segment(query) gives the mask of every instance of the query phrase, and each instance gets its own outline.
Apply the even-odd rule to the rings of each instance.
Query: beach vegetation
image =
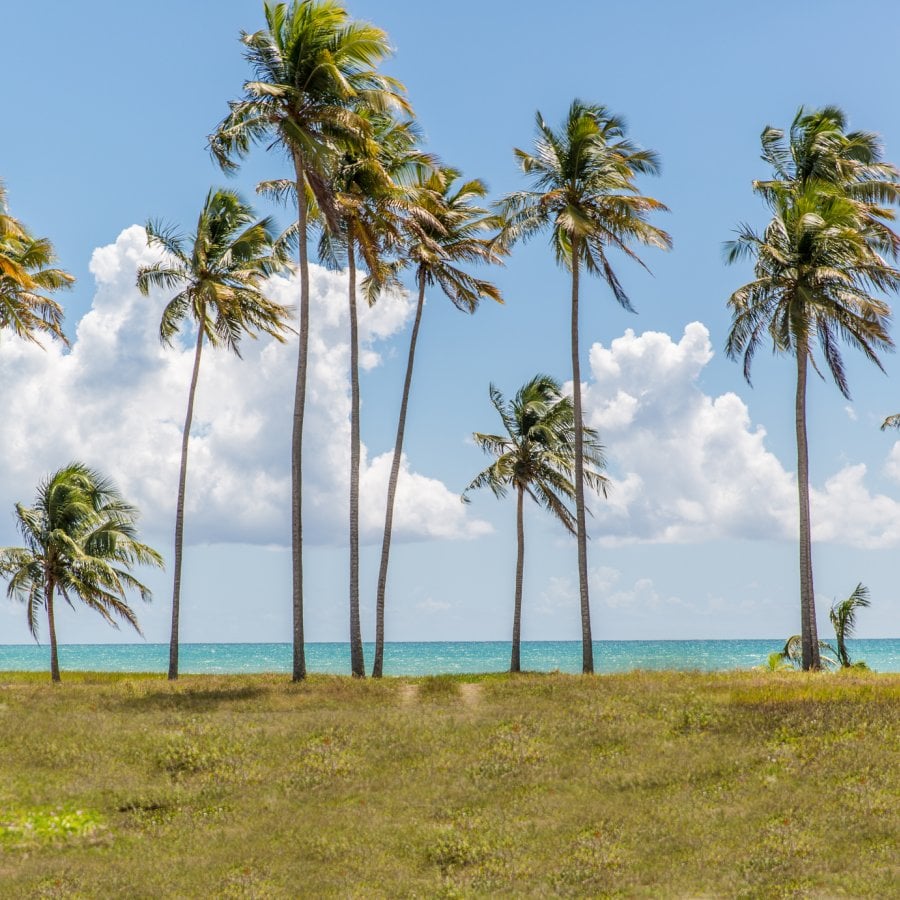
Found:
[[[411,270],[417,289],[416,309],[411,333],[391,468],[388,483],[384,528],[376,593],[376,627],[372,676],[381,677],[383,673],[385,605],[394,513],[415,358],[427,287],[437,286],[458,310],[474,314],[483,298],[502,302],[501,292],[493,282],[472,275],[462,265],[500,263],[504,251],[495,240],[501,219],[477,204],[487,193],[487,186],[480,180],[461,181],[461,171],[445,166],[438,166],[430,172],[421,171],[407,194],[410,211],[404,218],[404,230],[400,266]]]
[[[631,301],[611,263],[610,251],[618,251],[645,267],[634,248],[634,244],[667,249],[673,244],[668,233],[647,221],[649,214],[667,209],[660,201],[642,194],[634,181],[638,176],[658,174],[660,166],[657,153],[637,146],[626,135],[626,122],[603,106],[588,104],[577,99],[572,102],[562,127],[557,130],[548,125],[539,111],[536,116],[536,136],[533,151],[514,150],[521,170],[531,183],[531,189],[509,193],[499,205],[504,219],[503,240],[508,245],[549,230],[556,262],[571,273],[571,346],[575,448],[574,455],[575,515],[584,673],[594,672],[588,580],[585,480],[579,338],[580,274],[601,276],[610,288],[614,298],[624,309],[633,310]]]
[[[744,374],[749,383],[753,356],[762,344],[771,342],[773,351],[796,358],[795,419],[799,516],[800,606],[803,669],[821,668],[814,599],[809,490],[809,456],[806,414],[808,368],[827,370],[844,397],[851,397],[839,344],[843,339],[881,369],[879,353],[894,348],[888,330],[890,307],[882,294],[900,289],[900,272],[889,263],[900,251],[900,237],[888,224],[896,217],[892,205],[900,199],[900,170],[882,160],[878,137],[868,132],[847,132],[845,115],[834,106],[812,111],[799,109],[787,134],[769,125],[761,135],[763,158],[772,169],[772,179],[754,181],[753,188],[771,210],[772,219],[762,232],[742,225],[736,238],[726,244],[726,261],[732,263],[748,259],[754,262],[754,279],[735,291],[727,301],[733,318],[725,349],[730,358],[742,358]]]
[[[871,605],[869,589],[859,582],[849,597],[832,605],[829,616],[835,631],[836,641],[836,655],[841,667],[848,668],[852,665],[845,641],[854,634],[856,626],[856,616],[858,611]]]
[[[138,268],[137,287],[146,296],[152,288],[178,291],[165,305],[159,328],[160,341],[167,346],[188,323],[196,330],[194,356],[182,440],[175,522],[172,613],[168,678],[177,679],[185,500],[189,441],[204,342],[214,349],[224,347],[239,357],[242,336],[264,334],[283,342],[290,310],[270,300],[263,291],[265,280],[283,268],[284,260],[274,249],[274,224],[270,218],[256,219],[251,208],[232,191],[212,188],[207,195],[193,235],[186,239],[173,227],[151,220],[146,227],[148,243],[166,253],[162,261]]]
[[[413,119],[398,120],[362,107],[358,112],[370,122],[371,138],[360,148],[348,147],[329,168],[328,177],[336,208],[339,230],[323,229],[318,258],[334,268],[346,267],[348,279],[351,409],[349,542],[350,572],[350,639],[351,673],[358,678],[365,676],[360,614],[359,561],[359,490],[361,443],[357,290],[357,261],[363,261],[368,271],[363,283],[364,297],[371,306],[385,287],[400,287],[395,268],[387,257],[402,245],[404,219],[416,215],[417,208],[406,200],[406,184],[432,169],[432,159],[418,149],[419,131]]]
[[[473,433],[473,440],[483,451],[495,457],[493,463],[474,478],[462,496],[466,501],[470,492],[487,486],[497,498],[503,498],[511,487],[516,493],[517,550],[515,575],[514,608],[510,672],[521,671],[521,629],[524,564],[524,498],[526,494],[552,515],[572,534],[576,534],[576,517],[568,505],[576,495],[572,481],[575,465],[575,416],[571,399],[562,395],[560,384],[548,375],[537,375],[520,388],[513,400],[507,401],[494,385],[489,386],[490,399],[501,420],[505,434]],[[603,449],[595,429],[582,427],[584,478],[594,491],[605,496],[608,490]]]
[[[296,239],[300,280],[299,346],[294,398],[291,467],[292,549],[293,681],[306,677],[303,622],[302,457],[308,362],[310,294],[308,252],[309,213],[315,208],[327,228],[338,233],[340,225],[333,189],[327,177],[328,168],[343,151],[363,148],[372,133],[369,119],[359,111],[363,108],[386,113],[409,110],[401,83],[375,70],[391,53],[386,33],[372,24],[352,20],[344,7],[335,0],[294,0],[290,4],[269,2],[264,5],[266,28],[241,35],[252,76],[244,85],[243,97],[230,103],[230,111],[208,140],[212,153],[224,170],[231,172],[258,143],[284,152],[292,163],[297,209]]]
[[[0,672],[0,893],[13,897],[133,896],[135,884],[145,896],[431,896],[892,896],[896,876],[900,676],[850,669],[835,678],[800,672],[634,672],[593,679],[557,674],[494,675],[440,680],[440,701],[425,679],[369,679],[313,675],[298,685],[280,676],[146,676],[70,673],[63,693],[31,675]]]
[[[0,181],[0,330],[8,329],[24,340],[40,343],[39,336],[48,335],[67,342],[62,328],[63,312],[61,305],[51,296],[56,292],[70,287],[74,282],[73,276],[54,265],[56,256],[52,243],[47,239],[34,236],[25,225],[10,213],[5,186]]]
[[[72,462],[46,478],[39,484],[34,506],[30,507],[17,503],[15,507],[17,525],[26,546],[0,548],[0,573],[8,582],[7,595],[25,604],[29,630],[36,640],[39,634],[41,610],[46,615],[50,645],[50,669],[52,682],[60,682],[60,674],[54,604],[61,599],[73,607],[76,599],[98,613],[109,624],[117,628],[121,620],[140,633],[137,617],[127,600],[127,594],[134,590],[145,602],[151,599],[151,591],[131,574],[136,565],[163,566],[163,559],[156,550],[138,540],[136,525],[138,510],[126,502],[112,482],[98,472],[79,462]]]

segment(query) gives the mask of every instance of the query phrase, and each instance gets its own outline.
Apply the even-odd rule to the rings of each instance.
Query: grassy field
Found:
[[[900,676],[862,674],[645,673],[587,678],[554,674],[366,681],[317,676],[297,687],[275,676],[184,677],[175,687],[154,676],[69,675],[54,689],[43,676],[0,674],[0,897],[401,897],[536,896],[896,897],[900,880]]]

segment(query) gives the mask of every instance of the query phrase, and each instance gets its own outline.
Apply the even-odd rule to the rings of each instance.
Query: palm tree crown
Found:
[[[140,631],[135,614],[127,602],[127,591],[136,590],[145,601],[150,599],[150,591],[130,573],[135,565],[162,566],[162,559],[156,551],[138,540],[135,524],[138,517],[137,509],[127,503],[108,479],[81,463],[73,462],[40,483],[34,507],[16,506],[17,523],[25,543],[24,547],[8,547],[0,550],[0,573],[9,580],[8,595],[25,602],[29,629],[37,638],[39,610],[43,607],[48,615],[51,644],[51,669],[54,680],[59,679],[53,604],[57,593],[72,607],[76,598],[100,614],[109,624],[118,627],[118,618]]]
[[[23,224],[8,212],[5,187],[0,182],[0,329],[7,328],[20,337],[38,343],[38,334],[48,334],[66,342],[62,329],[63,308],[48,294],[69,287],[75,279],[63,270],[53,267],[56,258],[52,243],[47,239],[34,237]]]
[[[245,83],[243,99],[230,103],[231,111],[210,138],[210,149],[224,169],[235,168],[235,159],[244,157],[255,142],[278,143],[294,159],[318,203],[333,226],[337,225],[333,201],[324,173],[329,161],[346,146],[359,146],[370,134],[369,123],[357,110],[362,107],[383,111],[395,108],[408,109],[400,82],[374,70],[391,53],[385,32],[369,23],[351,20],[346,10],[334,0],[303,0],[289,4],[267,2],[264,8],[267,28],[240,36],[255,77]]]
[[[795,355],[800,351],[814,362],[816,348],[842,394],[850,398],[839,342],[843,338],[881,368],[878,352],[894,347],[888,332],[890,306],[873,292],[900,288],[900,274],[876,251],[854,201],[834,193],[823,182],[811,181],[798,191],[772,193],[773,218],[761,235],[744,225],[737,239],[725,245],[728,263],[749,257],[755,260],[755,279],[734,292],[728,302],[734,319],[725,350],[731,358],[743,357],[745,378],[749,381],[754,354],[767,336],[775,351]]]
[[[506,431],[505,435],[473,433],[474,441],[485,452],[495,456],[494,462],[473,479],[463,496],[465,500],[470,491],[487,487],[499,498],[505,497],[508,488],[521,489],[537,503],[557,518],[570,533],[575,533],[575,516],[566,503],[574,499],[574,416],[571,398],[562,396],[559,383],[548,375],[537,375],[520,389],[513,400],[507,402],[496,386],[490,385],[490,397]],[[601,473],[605,466],[604,452],[595,429],[585,427],[585,477],[592,488],[606,496],[608,491],[608,479]]]
[[[270,218],[256,219],[251,208],[233,191],[212,188],[207,196],[194,234],[187,240],[172,227],[152,221],[147,224],[148,243],[166,251],[166,259],[138,269],[137,286],[147,296],[151,287],[180,290],[166,305],[160,323],[160,340],[169,345],[186,320],[191,319],[207,341],[214,347],[223,346],[240,356],[240,341],[243,335],[262,332],[282,341],[290,309],[268,299],[262,292],[264,280],[284,267],[286,261],[271,248],[275,239],[273,222]]]
[[[608,250],[613,247],[643,265],[630,245],[634,242],[666,249],[672,246],[669,234],[647,222],[648,213],[667,210],[662,202],[640,194],[634,180],[637,175],[659,173],[658,154],[639,147],[626,137],[624,120],[603,107],[574,100],[561,130],[557,131],[548,126],[539,111],[536,117],[537,135],[533,154],[517,148],[515,153],[523,172],[531,178],[534,189],[510,193],[501,204],[506,223],[503,235],[507,241],[526,239],[549,228],[557,262],[571,269],[574,263],[605,279],[617,301],[629,310],[633,307],[609,261]]]

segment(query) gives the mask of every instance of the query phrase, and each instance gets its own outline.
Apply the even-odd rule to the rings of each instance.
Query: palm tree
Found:
[[[789,637],[781,651],[769,655],[768,659],[769,663],[768,668],[773,671],[788,669],[802,669],[802,649],[803,643],[802,634]],[[835,649],[825,641],[818,639],[817,644],[822,668],[829,669],[836,667],[838,663]]]
[[[576,518],[566,503],[574,498],[575,490],[571,480],[575,468],[574,443],[575,421],[572,400],[562,396],[559,383],[547,375],[537,375],[522,387],[511,402],[507,402],[499,391],[491,384],[490,397],[506,431],[505,435],[474,433],[473,437],[482,450],[494,456],[496,460],[471,482],[463,496],[465,501],[469,491],[488,486],[498,498],[504,497],[509,487],[515,488],[517,497],[517,553],[512,646],[510,672],[520,672],[521,618],[524,560],[524,538],[523,505],[525,494],[556,517],[570,533],[576,534]],[[603,451],[595,430],[584,427],[582,438],[586,464],[585,477],[591,487],[607,496],[608,481],[601,471],[605,466]]]
[[[767,334],[775,352],[794,355],[797,369],[795,407],[798,477],[802,668],[817,669],[821,666],[815,612],[811,543],[806,398],[808,363],[816,367],[816,346],[843,396],[850,397],[838,341],[843,338],[881,368],[878,352],[894,346],[887,332],[890,309],[886,302],[871,293],[900,288],[900,273],[884,260],[896,254],[900,239],[886,224],[894,215],[879,202],[897,200],[897,170],[880,161],[877,142],[843,134],[843,118],[828,108],[808,114],[801,110],[792,127],[788,145],[776,128],[763,131],[764,156],[774,167],[776,180],[753,183],[755,192],[761,194],[774,215],[762,235],[743,225],[736,239],[725,246],[728,263],[749,257],[755,261],[755,279],[736,291],[728,301],[734,318],[725,351],[732,358],[742,357],[748,383],[753,356]]]
[[[40,607],[46,610],[51,650],[51,678],[55,683],[60,681],[54,602],[60,595],[72,608],[76,598],[100,614],[109,624],[118,627],[116,618],[125,621],[141,633],[135,614],[127,601],[127,592],[135,589],[146,602],[151,598],[150,590],[130,573],[136,564],[163,566],[161,555],[138,540],[135,525],[138,515],[136,508],[125,502],[110,480],[79,462],[72,462],[40,483],[34,507],[16,504],[16,515],[25,546],[0,548],[0,574],[9,581],[7,595],[25,602],[29,629],[37,640]]]
[[[480,179],[458,183],[461,173],[454,168],[440,167],[426,176],[422,176],[410,192],[410,214],[405,218],[404,262],[414,273],[418,294],[416,311],[412,329],[392,463],[388,485],[384,531],[376,597],[376,634],[372,677],[381,677],[383,673],[385,597],[394,511],[416,348],[427,286],[437,285],[459,310],[475,313],[481,298],[488,297],[502,303],[500,291],[490,282],[475,277],[460,268],[459,263],[496,263],[504,251],[485,235],[494,232],[501,221],[475,203],[488,192]]]
[[[504,237],[510,243],[549,229],[557,262],[571,272],[571,347],[575,428],[575,497],[584,674],[594,670],[588,586],[582,437],[583,433],[578,319],[580,270],[603,277],[618,303],[630,311],[634,309],[610,262],[609,249],[617,249],[636,262],[644,265],[631,246],[635,243],[667,249],[672,245],[670,235],[646,221],[649,213],[667,209],[661,202],[640,194],[633,180],[639,174],[656,174],[660,168],[656,153],[639,148],[625,137],[625,122],[602,106],[590,105],[574,100],[561,130],[552,130],[538,111],[536,119],[538,133],[533,153],[515,149],[522,171],[532,179],[533,190],[514,192],[503,199],[502,208],[506,223]]]
[[[182,440],[179,482],[176,509],[172,619],[168,676],[171,681],[178,677],[179,628],[184,515],[188,448],[195,396],[204,341],[215,347],[224,346],[240,357],[240,339],[245,334],[256,336],[260,331],[282,342],[290,310],[266,298],[262,291],[264,280],[284,265],[284,260],[272,251],[273,224],[270,219],[255,220],[253,212],[234,192],[219,189],[208,193],[193,236],[189,240],[190,245],[171,228],[151,221],[147,226],[148,243],[164,250],[167,256],[158,263],[139,268],[136,285],[145,296],[152,287],[179,290],[164,309],[160,325],[160,340],[169,346],[187,320],[198,329]]]
[[[386,262],[384,255],[401,241],[401,216],[414,214],[404,196],[404,186],[410,178],[431,171],[432,160],[415,147],[420,136],[413,120],[397,121],[391,117],[362,110],[361,114],[371,122],[372,137],[361,150],[348,149],[336,160],[329,180],[340,224],[340,232],[323,230],[319,257],[336,267],[346,260],[349,284],[351,419],[350,520],[350,629],[351,671],[354,677],[365,677],[359,601],[359,491],[361,446],[357,293],[357,251],[362,256],[369,273],[364,283],[367,301],[373,303],[382,288],[397,281],[393,267]]]
[[[395,107],[406,108],[400,83],[374,71],[374,67],[391,54],[385,32],[367,23],[351,21],[345,9],[333,0],[295,0],[291,4],[265,2],[266,29],[241,35],[255,77],[245,83],[243,99],[230,103],[231,110],[210,138],[210,149],[224,170],[232,170],[257,142],[283,150],[292,160],[297,201],[298,257],[301,283],[298,368],[295,387],[291,467],[292,475],[293,681],[306,677],[303,623],[302,508],[302,447],[307,375],[309,326],[308,199],[312,195],[331,229],[340,229],[325,171],[337,153],[347,146],[358,146],[369,134],[368,122],[353,109],[358,103],[379,110]]]
[[[837,646],[837,655],[841,666],[847,668],[852,665],[846,646],[846,639],[852,636],[856,626],[856,614],[858,609],[870,607],[870,593],[868,588],[859,583],[849,597],[842,601],[834,603],[830,611],[830,619],[835,631]]]
[[[0,329],[10,329],[21,338],[38,343],[38,334],[48,334],[66,342],[62,329],[63,312],[58,302],[47,294],[69,287],[75,279],[65,271],[51,266],[56,257],[52,244],[47,239],[33,237],[25,226],[8,212],[5,187],[0,181]]]

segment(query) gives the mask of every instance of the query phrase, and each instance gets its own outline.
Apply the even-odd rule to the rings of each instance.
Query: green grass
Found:
[[[853,672],[830,675],[747,673],[638,673],[587,678],[560,674],[364,681],[318,676],[296,686],[277,676],[184,677],[174,686],[156,676],[67,675],[56,688],[42,676],[0,673],[0,897],[467,897],[471,896],[896,897],[900,835],[900,677]]]

